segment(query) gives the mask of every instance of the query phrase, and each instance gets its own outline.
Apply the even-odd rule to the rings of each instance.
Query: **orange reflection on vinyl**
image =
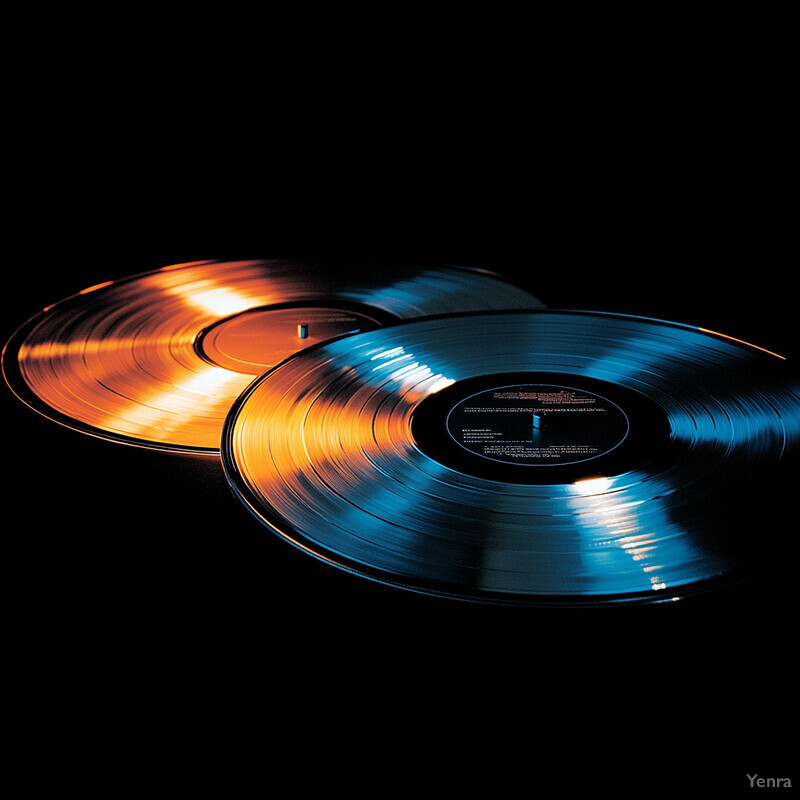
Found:
[[[532,295],[487,272],[454,267],[431,268],[352,266],[339,273],[328,264],[270,260],[190,262],[95,285],[50,306],[22,326],[6,346],[3,356],[4,377],[20,399],[44,415],[78,431],[129,444],[181,451],[218,453],[224,420],[233,403],[252,380],[299,351],[332,338],[373,329],[402,319],[441,312],[542,306]]]

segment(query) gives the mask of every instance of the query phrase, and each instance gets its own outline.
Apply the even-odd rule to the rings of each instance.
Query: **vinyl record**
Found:
[[[223,421],[235,399],[255,377],[301,349],[342,334],[375,329],[400,320],[442,312],[543,307],[540,301],[495,273],[471,268],[319,263],[276,260],[208,261],[180,264],[91,287],[45,309],[20,327],[3,352],[3,372],[10,387],[26,403],[49,418],[80,431],[119,442],[176,451],[218,453]]]
[[[260,521],[293,545],[332,565],[370,579],[419,592],[490,603],[580,605],[662,602],[715,588],[747,576],[762,557],[780,557],[789,534],[770,522],[786,495],[780,487],[795,464],[800,440],[800,382],[787,359],[743,342],[683,324],[616,314],[543,310],[453,315],[413,321],[328,342],[295,355],[254,382],[235,404],[224,428],[222,462],[235,493]]]

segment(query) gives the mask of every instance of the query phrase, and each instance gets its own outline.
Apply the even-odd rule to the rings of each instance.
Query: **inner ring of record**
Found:
[[[448,411],[444,426],[453,441],[469,452],[496,463],[547,468],[555,464],[573,466],[604,456],[621,445],[630,433],[630,419],[620,406],[604,397],[568,385],[543,383],[534,377],[513,384],[508,384],[501,380],[493,381],[491,388],[476,392],[457,402]],[[539,443],[537,437],[545,438],[553,430],[550,421],[555,414],[563,413],[565,404],[576,405],[581,408],[566,408],[567,412],[601,410],[602,415],[610,413],[616,423],[616,432],[601,446],[596,446],[595,440],[603,437],[605,425],[593,426],[599,429],[583,437],[589,444],[567,446],[562,443],[575,436],[568,429],[550,436],[559,444]],[[497,415],[498,411],[524,418],[522,422],[514,424],[510,433],[503,437],[502,427],[491,423],[490,418]],[[456,419],[465,407],[476,415],[470,427],[466,427]],[[498,402],[498,394],[500,400],[513,400],[518,407]],[[484,410],[474,407],[474,403],[482,403],[488,407]]]
[[[744,343],[682,324],[602,313],[541,311],[462,315],[409,322],[325,344],[292,357],[254,383],[233,407],[223,434],[223,463],[235,493],[263,524],[310,555],[360,576],[416,591],[478,601],[522,604],[660,602],[706,590],[743,576],[759,555],[753,536],[761,491],[780,475],[786,459],[796,457],[800,435],[800,391],[796,377],[779,358]],[[495,380],[506,372],[600,381],[643,398],[645,430],[632,430],[629,439],[648,442],[634,457],[603,474],[590,470],[530,483],[460,469],[426,453],[412,433],[414,415],[425,403],[472,380]],[[650,423],[660,419],[665,427],[658,433]]]
[[[94,286],[52,305],[21,326],[4,348],[2,367],[7,384],[22,401],[47,418],[81,432],[122,443],[181,452],[218,454],[224,420],[234,401],[255,377],[296,352],[328,338],[440,312],[543,307],[540,301],[499,274],[485,270],[453,266],[420,266],[268,260],[208,261],[179,264]],[[280,326],[279,342],[251,359],[252,348],[235,345],[235,335],[268,341]],[[308,320],[309,312],[341,317],[322,339],[317,324]],[[260,319],[261,328],[247,330],[246,322]],[[351,316],[356,328],[348,328],[340,319]],[[209,343],[222,333],[221,348]]]

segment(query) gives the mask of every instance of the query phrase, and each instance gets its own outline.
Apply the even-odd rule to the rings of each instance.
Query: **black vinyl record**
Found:
[[[362,577],[423,593],[491,603],[571,606],[672,601],[747,577],[764,557],[783,551],[789,532],[772,530],[768,547],[758,519],[787,498],[780,487],[795,463],[800,442],[800,381],[784,357],[727,336],[685,324],[612,313],[540,310],[438,316],[342,337],[302,351],[257,379],[235,403],[224,428],[222,458],[235,493],[260,521],[309,555]]]
[[[16,330],[2,353],[5,380],[22,400],[45,416],[81,432],[126,444],[189,453],[218,453],[223,421],[234,400],[254,378],[295,352],[341,334],[369,330],[401,320],[438,312],[542,307],[541,301],[493,271],[468,267],[365,264],[355,261],[339,264],[317,260],[271,259],[182,263],[91,286],[46,308]]]

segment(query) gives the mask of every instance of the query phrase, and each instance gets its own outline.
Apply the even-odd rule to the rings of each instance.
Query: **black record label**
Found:
[[[629,431],[629,421],[624,411],[610,400],[586,391],[559,385],[524,384],[494,388],[474,394],[457,403],[447,416],[447,432],[457,444],[476,455],[498,462],[536,467],[580,463],[608,453],[623,442]]]
[[[608,382],[567,373],[499,373],[462,380],[421,401],[412,418],[412,436],[421,450],[438,462],[468,474],[501,481],[528,484],[568,482],[600,474],[616,474],[657,455],[669,442],[669,427],[663,410],[644,396]]]

